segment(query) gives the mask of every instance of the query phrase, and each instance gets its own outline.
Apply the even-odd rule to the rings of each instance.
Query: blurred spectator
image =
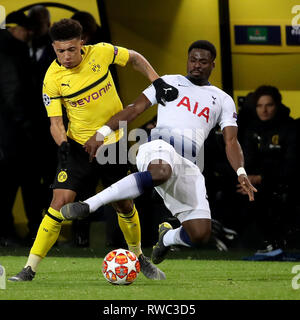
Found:
[[[296,123],[289,115],[290,111],[289,108],[282,104],[282,98],[280,93],[276,87],[268,86],[260,86],[252,95],[252,107],[249,111],[253,113],[248,119],[248,123],[244,122],[243,134],[240,140],[243,150],[245,158],[245,166],[249,179],[252,184],[256,186],[259,192],[255,195],[255,202],[249,207],[248,218],[254,219],[261,232],[263,239],[263,243],[260,252],[271,251],[279,247],[284,248],[289,236],[294,232],[297,227],[296,205],[295,200],[297,187],[296,183],[299,176],[297,168],[297,130]],[[244,195],[244,193],[239,185],[237,187],[237,193]]]
[[[0,71],[0,97],[1,101],[0,110],[0,171],[1,180],[0,193],[1,213],[0,236],[2,245],[14,244],[16,240],[12,210],[18,188],[21,187],[25,210],[28,218],[29,237],[35,234],[41,221],[40,182],[39,163],[43,162],[43,156],[39,152],[39,146],[36,142],[36,136],[40,135],[37,130],[36,113],[38,109],[38,103],[35,94],[35,85],[33,68],[29,54],[28,43],[32,37],[34,26],[32,20],[21,12],[13,12],[6,17],[7,29],[0,31]]]
[[[96,22],[95,18],[88,12],[81,11],[77,11],[71,18],[78,21],[81,25],[83,29],[82,38],[84,44],[87,45],[92,45],[96,44],[100,42],[108,42],[109,40],[107,35],[103,33],[102,29]]]
[[[55,53],[52,46],[52,42],[50,38],[49,31],[51,25],[50,14],[47,8],[41,5],[38,5],[31,8],[28,13],[28,17],[33,21],[34,25],[34,30],[33,37],[31,43],[31,49],[30,51],[34,61],[38,64],[39,70],[39,76],[38,83],[42,88],[42,83],[46,72],[49,66],[53,61],[56,57]]]

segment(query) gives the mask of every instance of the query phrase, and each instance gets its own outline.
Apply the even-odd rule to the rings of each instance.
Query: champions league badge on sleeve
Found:
[[[51,102],[51,98],[46,94],[44,92],[43,96],[43,100],[45,107],[49,106]]]

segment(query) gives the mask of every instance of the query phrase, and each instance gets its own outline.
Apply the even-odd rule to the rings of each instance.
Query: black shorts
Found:
[[[67,139],[70,144],[70,152],[68,156],[66,168],[63,168],[59,162],[56,175],[54,182],[51,187],[53,189],[66,189],[75,191],[78,194],[88,196],[93,195],[100,179],[103,187],[107,187],[126,176],[129,172],[130,168],[128,164],[106,164],[100,165],[94,158],[92,162],[89,162],[89,154],[84,149],[82,145],[69,138]],[[118,154],[118,147],[119,143],[115,144],[117,155],[116,159],[119,159]]]

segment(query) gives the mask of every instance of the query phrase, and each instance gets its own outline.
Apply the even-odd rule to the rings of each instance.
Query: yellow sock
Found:
[[[131,212],[127,214],[121,213],[118,212],[118,222],[120,227],[122,231],[127,244],[129,250],[136,254],[137,258],[141,253],[142,255],[141,244],[141,233],[139,217],[138,213],[134,205],[132,212],[131,210]]]
[[[50,207],[48,209],[48,216],[49,214],[51,218],[51,214],[54,218],[54,220],[56,220],[55,218],[57,218],[59,220],[65,220],[63,216],[60,212],[61,211],[58,211]]]
[[[57,218],[61,215],[59,211],[53,209],[49,207],[48,212],[53,216],[51,217],[46,214],[43,219],[40,225],[36,238],[32,247],[30,253],[44,258],[48,252],[55,243],[59,235],[61,228],[61,221],[56,221],[63,219]],[[53,219],[55,218],[58,220]]]

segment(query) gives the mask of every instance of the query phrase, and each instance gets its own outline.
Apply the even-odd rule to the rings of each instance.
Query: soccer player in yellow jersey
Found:
[[[45,76],[43,86],[43,99],[50,121],[50,131],[55,141],[59,147],[58,151],[59,161],[56,178],[52,186],[53,190],[53,197],[48,210],[41,223],[35,240],[24,268],[15,276],[11,277],[9,281],[30,281],[34,278],[38,265],[47,254],[58,238],[64,218],[60,212],[61,207],[67,203],[74,201],[77,194],[84,190],[91,181],[95,181],[95,177],[100,178],[105,187],[110,185],[126,175],[128,171],[127,165],[115,164],[98,165],[94,156],[97,149],[103,142],[96,140],[97,132],[111,117],[123,108],[108,67],[114,63],[121,66],[128,64],[148,78],[155,85],[157,98],[161,103],[175,99],[178,93],[176,89],[163,81],[144,57],[135,51],[103,43],[84,47],[81,39],[82,27],[77,21],[70,19],[64,19],[51,26],[50,33],[57,58],[50,66]],[[151,263],[149,259],[143,255],[141,248],[141,234],[138,213],[132,200],[117,201],[113,206],[117,212],[119,224],[129,249],[138,256],[141,266],[141,270],[147,278],[160,280],[165,279],[164,273]],[[67,132],[64,127],[62,111],[65,106],[69,122]],[[118,132],[114,138],[115,144],[121,138],[122,134]]]

